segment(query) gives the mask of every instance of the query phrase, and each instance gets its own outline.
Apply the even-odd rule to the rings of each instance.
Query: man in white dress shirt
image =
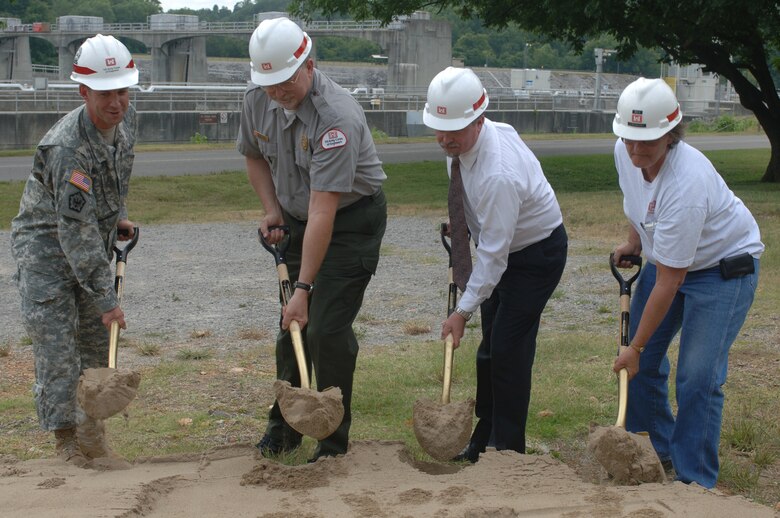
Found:
[[[452,176],[453,163],[458,164],[464,190],[463,205],[469,232],[476,245],[476,261],[456,309],[442,325],[442,339],[452,332],[456,348],[463,336],[466,323],[478,307],[481,312],[482,338],[476,357],[477,378],[476,413],[478,421],[468,446],[457,458],[475,462],[489,444],[499,450],[525,451],[525,429],[530,398],[532,368],[542,310],[559,283],[565,266],[568,241],[559,205],[537,159],[511,126],[489,120],[484,114],[489,102],[486,90],[472,70],[449,67],[434,77],[429,87],[423,118],[425,124],[435,130],[437,141],[447,155],[448,170]]]

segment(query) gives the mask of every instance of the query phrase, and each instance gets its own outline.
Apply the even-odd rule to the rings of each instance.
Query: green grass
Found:
[[[112,418],[108,424],[114,447],[128,458],[203,450],[216,444],[256,441],[264,426],[273,376],[273,338],[247,330],[247,336],[260,343],[225,361],[217,351],[191,343],[175,352],[168,349],[166,335],[145,336],[142,344],[134,344],[139,354],[167,356],[144,370],[138,399],[132,404],[132,419]],[[759,222],[767,250],[762,258],[759,290],[743,331],[732,349],[721,442],[721,473],[719,487],[774,506],[780,499],[780,488],[772,481],[780,478],[780,403],[777,393],[779,356],[778,342],[765,339],[777,334],[777,312],[780,296],[780,185],[759,182],[769,158],[769,149],[705,152]],[[557,331],[543,330],[539,337],[527,434],[530,451],[546,451],[568,462],[580,451],[590,423],[612,424],[616,416],[616,382],[610,368],[614,332],[617,327],[613,306],[597,305],[592,317],[603,324],[604,332],[596,335],[583,332],[577,322],[565,323]],[[416,458],[427,458],[414,437],[411,410],[416,399],[441,397],[442,343],[419,340],[411,333],[394,347],[362,348],[355,380],[352,438],[403,440]],[[258,219],[262,210],[242,171],[213,175],[132,179],[129,214],[142,225],[150,224]],[[541,158],[542,165],[559,198],[571,239],[582,243],[586,253],[604,254],[625,235],[626,227],[612,156],[606,155]],[[392,214],[445,212],[447,180],[443,161],[410,164],[388,164],[385,188]],[[27,458],[52,454],[48,436],[38,431],[28,383],[14,385],[0,378],[0,452]],[[455,355],[452,400],[474,397],[474,357],[479,330],[474,322]],[[0,184],[0,227],[7,229],[16,212],[24,182],[4,182]],[[315,446],[308,438],[301,450],[279,460],[292,464],[303,463]],[[5,344],[8,354],[0,362],[13,360],[16,350],[30,343]],[[361,315],[356,323],[358,334],[377,316]],[[383,247],[382,254],[405,255],[407,250]],[[561,288],[553,297],[566,300],[568,293]],[[238,365],[246,372],[230,371]],[[546,311],[543,318],[555,318]]]

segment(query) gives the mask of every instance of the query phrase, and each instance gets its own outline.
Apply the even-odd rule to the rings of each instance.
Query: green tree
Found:
[[[753,112],[766,133],[771,145],[771,156],[762,180],[780,183],[780,98],[777,93],[778,49],[780,45],[780,11],[776,0],[753,0],[746,2],[739,0],[396,0],[392,2],[366,2],[362,0],[293,0],[291,11],[301,16],[319,12],[327,16],[332,13],[349,14],[358,19],[378,19],[388,22],[398,15],[408,15],[422,7],[435,12],[451,7],[463,18],[479,17],[486,26],[502,29],[513,23],[526,30],[569,42],[575,50],[581,51],[588,38],[606,33],[615,38],[619,59],[624,60],[636,54],[641,47],[662,49],[665,60],[685,64],[697,63],[729,80],[738,94],[742,105]]]
[[[103,18],[103,23],[114,23],[116,19],[111,0],[55,0],[53,3],[53,10],[56,16],[63,16],[67,15],[80,16],[93,16]]]
[[[479,34],[467,33],[459,38],[453,47],[453,56],[462,57],[464,61],[464,65],[472,67],[489,66],[495,66],[495,53],[490,45],[488,35],[486,34]]]
[[[162,12],[159,2],[147,0],[115,0],[113,3],[113,11],[115,15],[116,22],[121,23],[146,23],[149,16]]]

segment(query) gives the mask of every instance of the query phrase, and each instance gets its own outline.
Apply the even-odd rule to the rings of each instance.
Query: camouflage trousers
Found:
[[[76,427],[84,417],[77,403],[77,389],[79,377],[83,370],[89,368],[106,367],[108,363],[108,346],[109,334],[101,320],[101,312],[74,280],[64,279],[38,272],[20,269],[18,275],[22,314],[27,334],[31,340],[34,352],[36,381],[33,389],[36,408],[41,428],[47,431]]]

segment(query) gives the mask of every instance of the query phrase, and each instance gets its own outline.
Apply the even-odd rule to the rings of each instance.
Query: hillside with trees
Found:
[[[593,71],[595,67],[593,48],[613,48],[618,43],[611,37],[598,37],[587,41],[580,52],[576,52],[569,44],[536,35],[511,25],[502,31],[486,28],[479,18],[462,19],[452,9],[431,15],[435,18],[448,20],[452,26],[454,57],[462,59],[466,66],[474,67],[483,66],[507,68],[539,68],[565,70]],[[22,23],[45,22],[54,23],[60,15],[102,16],[105,23],[146,23],[150,15],[164,13],[158,0],[0,0],[0,17],[20,18]],[[271,11],[287,11],[291,0],[247,0],[237,2],[232,9],[215,5],[210,9],[185,9],[169,10],[168,14],[197,15],[201,21],[220,22],[251,21],[256,13]],[[322,60],[371,63],[376,61],[371,55],[380,54],[383,49],[369,41],[349,38],[323,37],[318,39],[318,58]],[[626,60],[607,59],[604,65],[604,72],[636,74],[658,75],[661,54],[657,51],[642,49],[635,56]],[[248,58],[246,43],[234,38],[210,36],[207,40],[207,54],[211,57]],[[37,64],[58,64],[55,50],[44,42],[33,39],[31,45],[33,62]],[[147,50],[138,42],[124,41],[135,52],[142,53]],[[342,19],[346,17],[335,15],[330,19]]]

